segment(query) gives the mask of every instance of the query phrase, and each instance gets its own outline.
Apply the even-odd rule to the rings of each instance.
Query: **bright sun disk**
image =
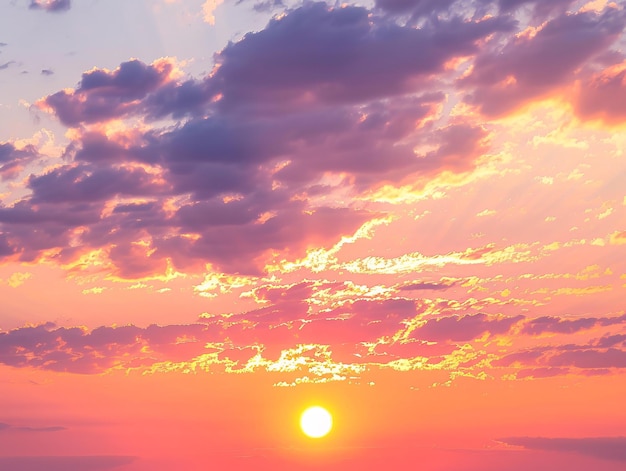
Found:
[[[314,406],[306,409],[302,414],[300,420],[300,425],[304,434],[312,438],[320,438],[328,434],[332,427],[332,416],[325,408],[318,406]]]

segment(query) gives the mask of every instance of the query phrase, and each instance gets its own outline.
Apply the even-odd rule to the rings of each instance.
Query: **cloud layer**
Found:
[[[376,299],[354,298],[354,286],[348,283],[302,282],[284,286],[266,285],[253,289],[252,294],[261,307],[237,314],[225,315],[204,315],[199,323],[186,325],[100,327],[95,329],[59,327],[51,323],[11,330],[0,334],[0,362],[11,366],[89,374],[115,369],[148,369],[167,364],[168,368],[199,362],[209,369],[245,370],[250,372],[260,368],[278,372],[289,372],[293,366],[287,359],[313,355],[314,364],[353,366],[358,369],[365,365],[399,367],[395,362],[399,359],[415,363],[410,369],[455,371],[464,370],[472,374],[488,371],[493,376],[513,376],[518,379],[538,378],[571,374],[608,374],[626,367],[625,335],[614,333],[626,325],[626,316],[573,319],[550,317],[530,318],[519,315],[512,317],[485,314],[429,315],[434,305],[428,301],[386,296]],[[594,335],[587,343],[574,343],[583,329]],[[498,348],[498,343],[509,343],[505,350]]]
[[[135,58],[112,70],[96,68],[84,73],[76,87],[44,96],[37,105],[74,130],[62,162],[25,178],[27,194],[15,203],[0,206],[0,257],[27,262],[43,260],[72,264],[97,255],[115,276],[132,279],[164,274],[169,270],[199,271],[207,266],[229,273],[261,274],[279,260],[297,260],[313,248],[328,248],[382,214],[360,200],[384,187],[422,186],[444,175],[468,175],[487,160],[492,136],[483,123],[460,116],[441,115],[453,92],[488,117],[503,115],[574,84],[572,79],[588,80],[596,86],[585,87],[576,100],[580,116],[611,119],[620,117],[614,102],[600,98],[606,87],[617,87],[598,77],[614,72],[592,70],[591,64],[611,47],[623,30],[626,19],[623,11],[611,5],[602,11],[561,12],[562,1],[545,11],[552,16],[531,34],[521,29],[516,8],[528,4],[540,9],[538,2],[499,2],[497,15],[477,17],[481,5],[475,5],[474,17],[448,13],[436,21],[430,17],[418,28],[356,6],[331,8],[324,3],[309,3],[271,20],[265,28],[228,45],[215,56],[216,68],[203,79],[185,78],[172,58],[147,64]],[[38,152],[34,147],[17,150],[11,142],[0,147],[0,173],[4,179],[18,177]],[[400,11],[433,7],[428,1],[396,5],[379,4],[379,10]],[[50,10],[69,7],[69,2],[35,3]],[[469,59],[473,65],[461,75],[454,66]],[[450,1],[437,7],[447,11]],[[570,47],[580,37],[580,47]]]

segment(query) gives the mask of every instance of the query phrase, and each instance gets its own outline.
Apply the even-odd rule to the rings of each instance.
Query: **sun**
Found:
[[[331,414],[324,408],[319,406],[314,406],[306,409],[302,414],[300,418],[300,425],[304,434],[311,438],[321,438],[328,434],[332,428],[333,422]]]

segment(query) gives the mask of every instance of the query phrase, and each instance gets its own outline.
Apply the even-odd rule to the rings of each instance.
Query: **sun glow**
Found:
[[[319,406],[315,406],[306,409],[302,414],[300,420],[300,425],[304,434],[311,438],[321,438],[328,434],[332,428],[333,423],[331,414],[325,409]]]

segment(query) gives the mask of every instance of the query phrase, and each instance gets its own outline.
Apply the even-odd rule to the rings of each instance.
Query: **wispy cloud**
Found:
[[[132,463],[137,458],[126,456],[17,456],[15,457],[0,457],[0,465],[5,469],[10,469],[14,471],[31,471],[39,469],[45,469],[48,471],[66,471],[70,469],[74,471],[90,471],[114,469],[124,465]]]
[[[573,452],[607,460],[626,461],[626,437],[603,437],[581,438],[554,438],[532,437],[511,437],[509,438],[503,438],[499,440],[510,445],[522,446],[529,449],[564,452]]]

